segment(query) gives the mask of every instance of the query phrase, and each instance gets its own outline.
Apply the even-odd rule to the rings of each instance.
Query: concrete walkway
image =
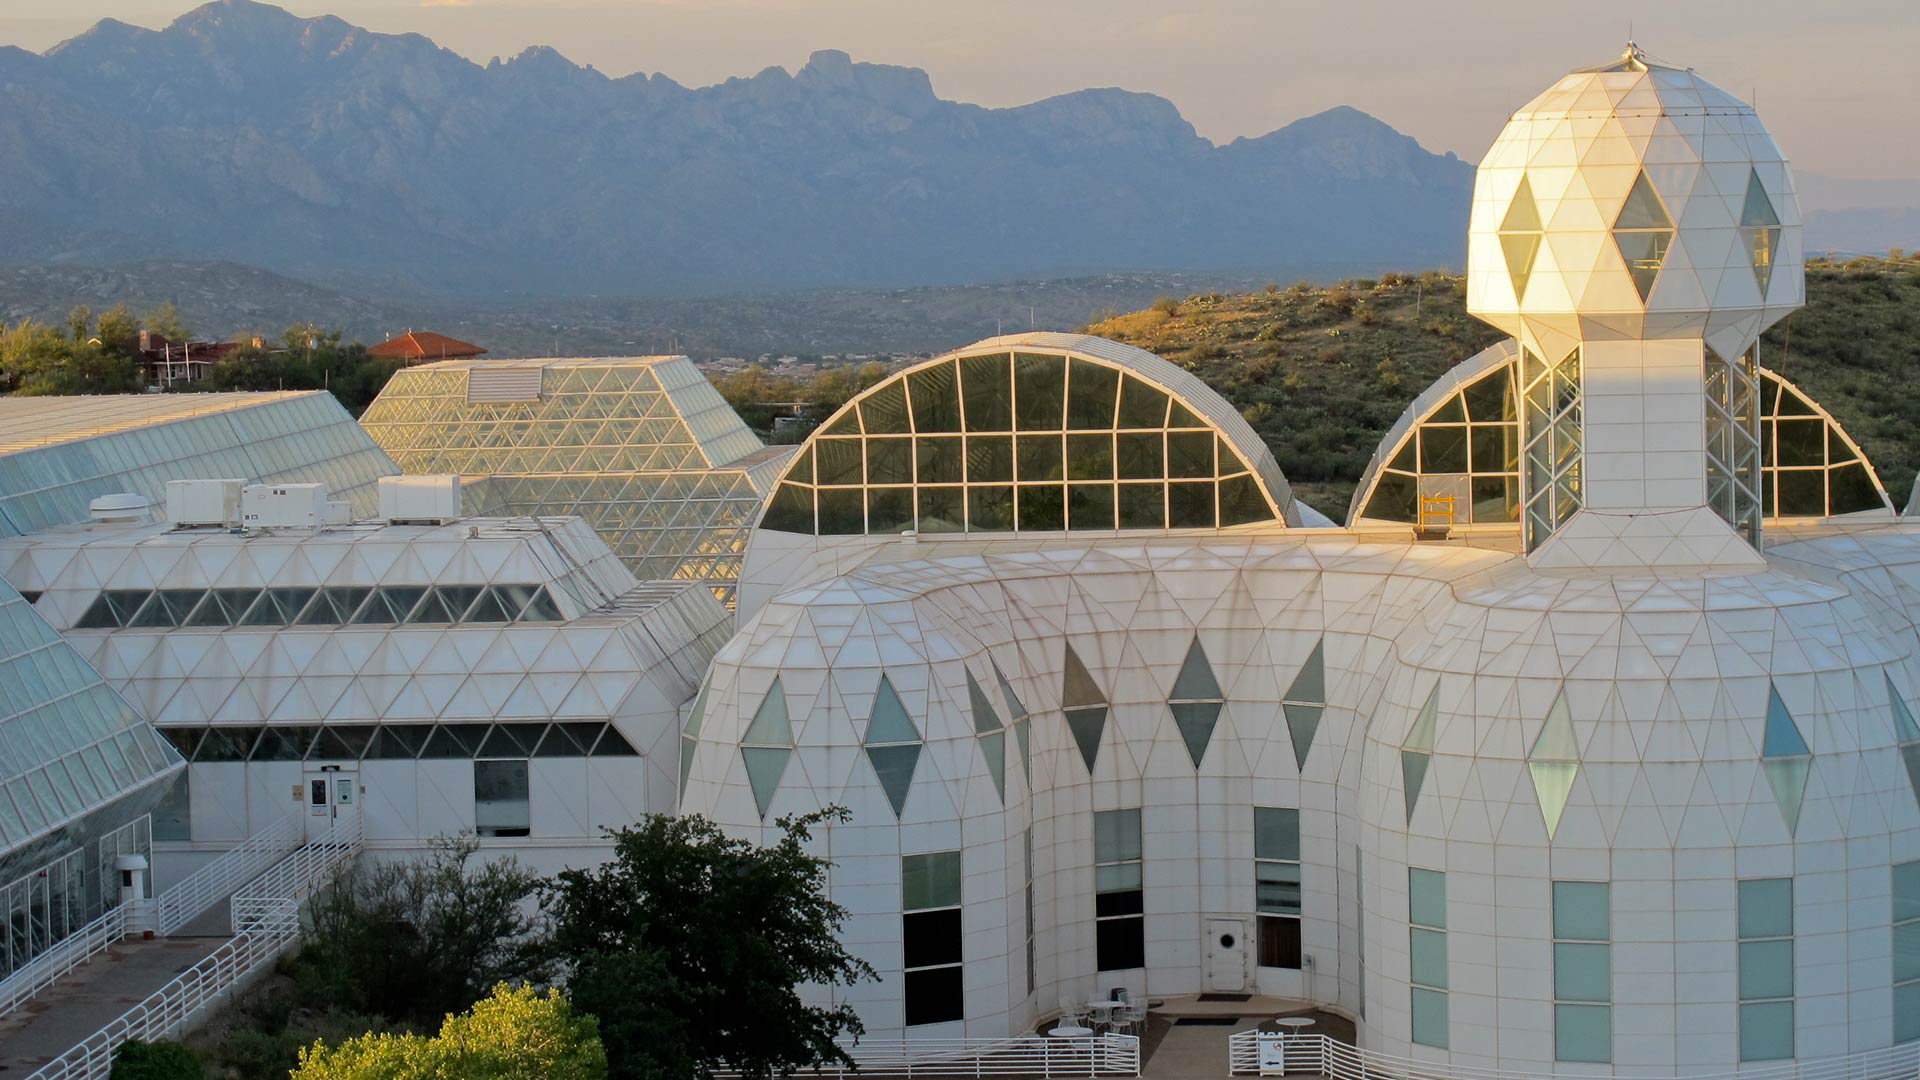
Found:
[[[1176,1026],[1169,1029],[1142,1070],[1142,1076],[1156,1080],[1227,1080],[1229,1073],[1228,1037],[1236,1028],[1213,1026]]]
[[[174,937],[149,941],[133,938],[120,942],[73,971],[0,1020],[0,1077],[17,1078],[26,1076],[96,1032],[223,944],[225,937]]]

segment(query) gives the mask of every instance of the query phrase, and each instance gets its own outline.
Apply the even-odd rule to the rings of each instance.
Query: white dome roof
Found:
[[[1515,113],[1478,167],[1470,228],[1468,310],[1500,328],[1551,347],[1573,339],[1704,336],[1721,355],[1732,357],[1803,300],[1800,218],[1787,163],[1751,107],[1687,70],[1658,66],[1632,45],[1617,63],[1569,74]]]

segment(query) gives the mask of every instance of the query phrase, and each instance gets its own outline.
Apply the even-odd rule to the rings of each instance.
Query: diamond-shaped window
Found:
[[[1613,227],[1613,238],[1643,301],[1649,296],[1672,242],[1675,230],[1673,221],[1645,173],[1640,172]]]
[[[1766,295],[1777,250],[1781,230],[1777,213],[1757,174],[1757,169],[1750,172],[1741,219],[1741,238],[1762,296]]]
[[[1790,833],[1795,833],[1802,807],[1812,759],[1810,749],[1777,688],[1770,684],[1761,753],[1762,767]]]
[[[1516,301],[1523,300],[1533,265],[1541,243],[1542,226],[1529,181],[1523,176],[1498,231],[1501,245],[1509,273]]]

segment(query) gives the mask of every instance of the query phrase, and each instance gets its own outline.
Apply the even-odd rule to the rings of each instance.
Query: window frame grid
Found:
[[[941,1014],[932,1018],[916,1019],[909,1001],[915,974],[951,973],[951,978],[963,980],[964,964],[964,855],[959,848],[901,855],[902,1002],[904,1026],[911,1027],[965,1021],[965,994],[962,980],[955,1003],[959,1006],[953,1015]],[[917,921],[912,916],[954,912],[952,959],[930,964],[909,965],[907,941],[910,927]],[[925,860],[930,872],[935,865],[934,860],[952,859],[954,897],[951,903],[913,906],[907,894],[909,860]]]
[[[1613,1060],[1613,974],[1611,958],[1612,930],[1611,882],[1579,879],[1553,879],[1550,885],[1550,904],[1554,1029],[1554,1061],[1565,1063],[1611,1064]],[[1562,924],[1561,891],[1562,885],[1578,887],[1597,887],[1604,890],[1605,937],[1588,936]],[[1606,966],[1606,997],[1600,998],[1575,996],[1563,993],[1563,948],[1566,956],[1595,955],[1602,957]],[[1606,1023],[1606,1056],[1602,1058],[1587,1056],[1569,1057],[1563,1040],[1563,1017],[1586,1016],[1604,1016]],[[1573,922],[1571,912],[1565,921]]]
[[[1740,1062],[1791,1060],[1797,1052],[1797,958],[1794,878],[1790,875],[1736,879],[1736,943],[1737,1036]],[[1749,885],[1768,884],[1784,881],[1786,892],[1786,933],[1749,934],[1745,928]],[[1788,990],[1786,995],[1747,995],[1749,946],[1765,946],[1779,943],[1786,944],[1786,971]],[[1756,1031],[1785,1032],[1785,1052],[1749,1057],[1747,1032],[1751,1017]]]
[[[1450,957],[1448,949],[1446,919],[1447,915],[1446,872],[1410,865],[1407,869],[1408,895],[1408,931],[1409,1037],[1411,1042],[1441,1049],[1450,1048]],[[1419,978],[1417,958],[1422,950],[1417,943],[1423,940],[1438,940],[1443,980],[1438,984]],[[1421,875],[1430,876],[1439,892],[1438,919],[1423,919],[1419,899]],[[1438,1005],[1441,1030],[1436,1041],[1431,1032],[1423,1032],[1420,1018],[1422,1001]]]
[[[1096,950],[1096,972],[1137,970],[1144,964],[1145,937],[1144,876],[1144,846],[1141,808],[1133,807],[1094,812],[1095,834],[1093,873]],[[1102,820],[1125,820],[1125,815],[1131,815],[1135,852],[1130,856],[1102,860],[1099,848],[1100,824]],[[1101,938],[1116,931],[1103,932],[1102,927],[1129,924],[1133,927],[1126,957],[1130,959],[1137,954],[1143,963],[1122,965],[1111,963],[1102,955]],[[1135,867],[1135,882],[1130,888],[1102,889],[1099,883],[1103,867]],[[1133,893],[1137,901],[1134,910],[1102,915],[1100,909],[1102,896],[1121,896]]]
[[[1303,953],[1304,876],[1300,848],[1300,810],[1296,808],[1255,806],[1253,810],[1254,826],[1254,913],[1256,921],[1255,966],[1283,970],[1300,970]],[[1269,910],[1261,895],[1262,885],[1287,885],[1286,880],[1262,881],[1262,870],[1269,867],[1292,867],[1294,895],[1292,910]],[[1261,841],[1267,832],[1260,827],[1264,815],[1291,815],[1290,833],[1293,858],[1261,853]],[[1270,954],[1295,961],[1291,964],[1266,964]],[[1281,935],[1269,949],[1269,932]]]

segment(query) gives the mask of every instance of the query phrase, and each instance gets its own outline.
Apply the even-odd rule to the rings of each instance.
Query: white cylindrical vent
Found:
[[[90,520],[100,523],[138,523],[150,520],[151,504],[145,497],[131,493],[117,493],[97,497],[89,503]]]

